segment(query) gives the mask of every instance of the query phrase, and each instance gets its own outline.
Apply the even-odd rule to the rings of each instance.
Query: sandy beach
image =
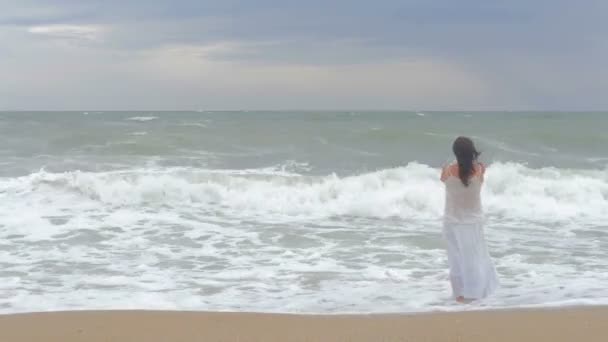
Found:
[[[150,342],[223,341],[386,341],[438,341],[518,341],[587,342],[608,340],[608,307],[586,307],[561,309],[486,311],[446,313],[366,315],[298,315],[276,314],[148,311],[86,311],[16,314],[0,316],[0,342],[33,342],[37,341],[60,342],[144,341]]]

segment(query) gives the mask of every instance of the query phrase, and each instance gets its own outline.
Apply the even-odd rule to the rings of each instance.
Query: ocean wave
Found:
[[[206,128],[208,127],[207,124],[203,123],[199,123],[195,122],[193,123],[183,123],[179,124],[179,126],[186,127],[191,127]]]
[[[136,121],[143,122],[150,121],[158,119],[158,117],[154,116],[135,116],[137,117],[132,117],[125,119],[131,121]]]
[[[443,207],[443,187],[438,178],[439,170],[419,163],[350,176],[307,176],[310,165],[293,160],[265,168],[238,170],[151,167],[109,172],[78,172],[52,173],[43,170],[23,177],[0,177],[0,238],[8,244],[0,256],[0,261],[15,274],[37,274],[35,281],[25,283],[16,276],[6,276],[0,286],[6,294],[0,309],[2,313],[56,309],[124,309],[124,296],[134,297],[129,303],[132,309],[237,310],[280,312],[339,313],[400,312],[467,309],[451,304],[445,252],[441,249],[439,221]],[[485,210],[495,220],[508,219],[522,224],[488,226],[488,241],[501,278],[502,288],[474,309],[606,303],[605,223],[608,218],[608,170],[533,169],[518,163],[491,164],[484,189]]]
[[[500,150],[511,153],[523,155],[533,157],[539,157],[540,154],[519,149],[515,148],[511,146],[505,142],[488,138],[476,136],[473,136],[474,139],[479,141],[498,150]]]
[[[115,206],[144,206],[165,205],[182,208],[190,206],[212,208],[242,215],[281,215],[313,218],[339,216],[378,218],[399,217],[405,219],[437,219],[441,217],[443,206],[443,187],[438,178],[438,170],[423,164],[411,163],[402,167],[344,177],[333,175],[319,177],[303,176],[293,171],[306,166],[295,163],[282,166],[252,170],[150,169],[98,173],[82,172],[51,173],[42,171],[24,177],[0,179],[0,191],[6,200],[45,201],[67,206],[57,201],[65,195],[73,195],[70,200],[89,200]],[[552,222],[575,220],[602,221],[608,220],[608,170],[569,170],[553,168],[532,169],[517,163],[497,163],[489,167],[483,195],[486,213],[497,219]]]

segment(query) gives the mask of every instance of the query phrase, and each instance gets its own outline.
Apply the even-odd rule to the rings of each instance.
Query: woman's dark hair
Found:
[[[474,172],[474,162],[476,161],[480,154],[476,149],[473,142],[470,138],[461,136],[454,141],[453,146],[453,153],[455,154],[459,168],[459,177],[464,186],[468,186],[470,179]]]

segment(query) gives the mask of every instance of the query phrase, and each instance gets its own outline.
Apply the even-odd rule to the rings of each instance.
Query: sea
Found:
[[[0,313],[61,310],[134,309],[302,313],[393,313],[608,304],[608,112],[363,112],[247,111],[219,112],[201,111],[184,112],[86,112],[0,112]],[[482,195],[486,219],[485,233],[502,287],[489,298],[466,305],[454,304],[450,291],[445,246],[441,236],[444,190],[439,175],[441,166],[453,160],[451,144],[459,134],[473,138],[488,169]]]

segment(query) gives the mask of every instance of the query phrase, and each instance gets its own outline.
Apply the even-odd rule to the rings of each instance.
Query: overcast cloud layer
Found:
[[[608,26],[606,18],[608,2],[599,0],[565,1],[520,0],[502,1],[473,0],[297,1],[191,0],[175,1],[0,0],[0,110],[230,109],[366,109],[457,110],[520,109],[597,110],[608,109]]]

